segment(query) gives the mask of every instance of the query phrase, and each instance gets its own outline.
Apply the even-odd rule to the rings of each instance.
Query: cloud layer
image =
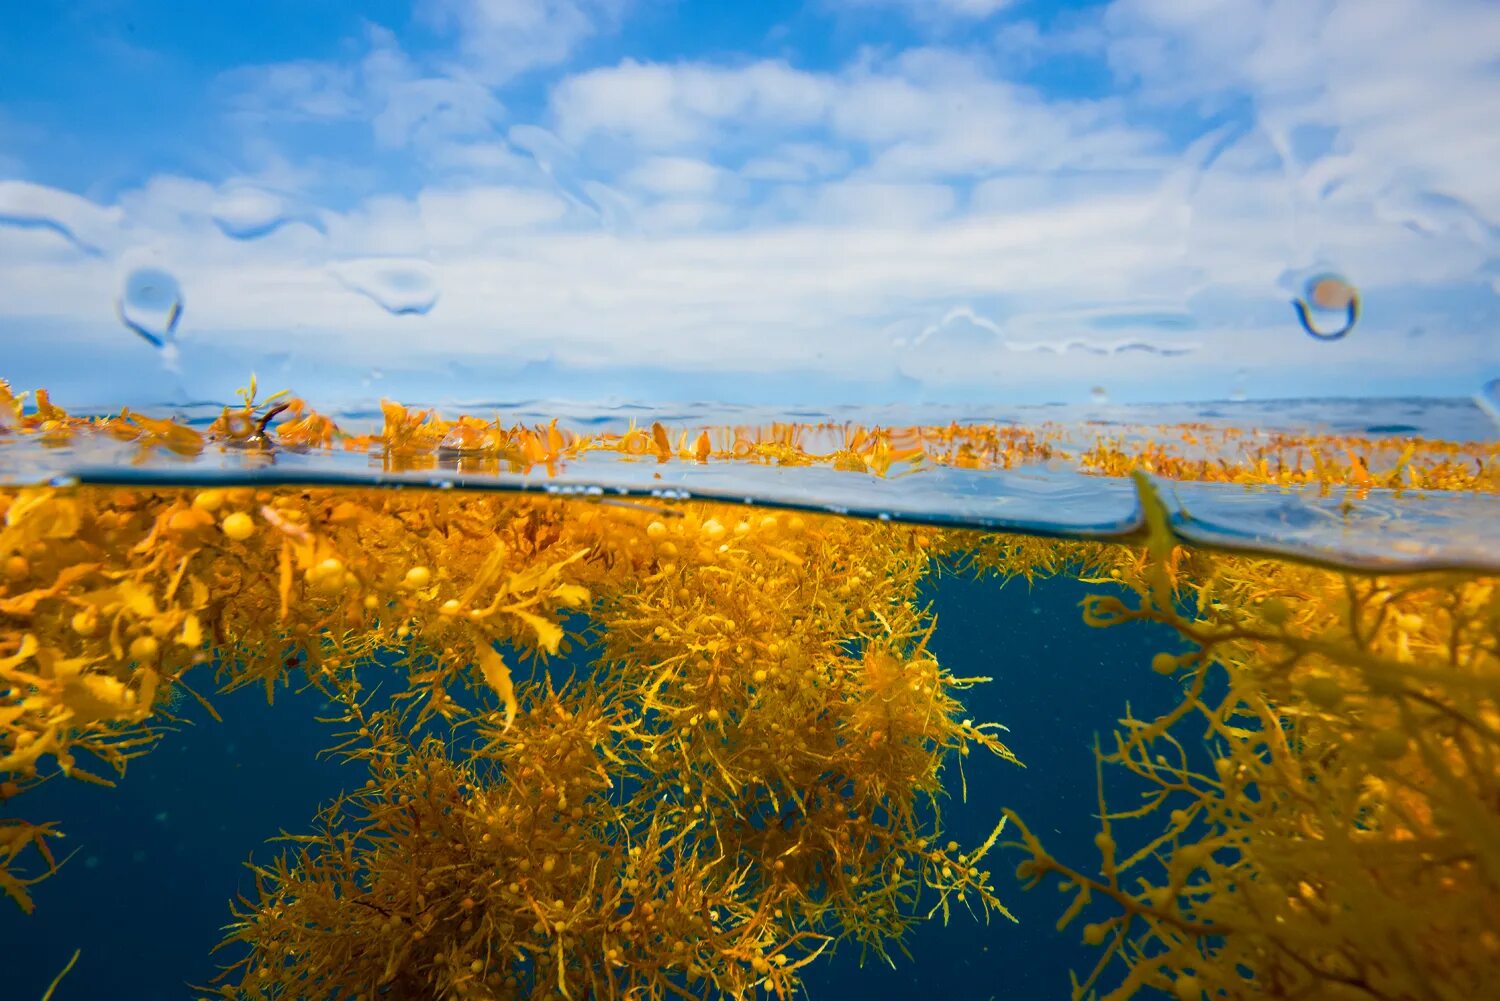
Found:
[[[813,2],[810,17],[883,19],[902,42],[856,47],[835,61],[799,56],[794,38],[776,55],[749,37],[744,51],[652,59],[619,46],[591,63],[643,11],[620,0],[418,0],[410,16],[421,37],[366,23],[336,54],[220,68],[202,96],[224,154],[217,169],[162,168],[104,195],[48,183],[45,165],[0,145],[0,169],[20,165],[0,186],[0,335],[18,369],[58,385],[86,379],[76,363],[38,350],[37,331],[68,329],[75,341],[125,351],[114,309],[126,276],[142,266],[165,268],[181,282],[187,304],[179,329],[189,395],[214,395],[260,357],[306,372],[329,395],[368,393],[368,371],[434,370],[458,362],[454,396],[484,395],[484,374],[542,365],[578,373],[577,395],[587,395],[590,373],[618,370],[782,377],[788,386],[867,385],[934,399],[1083,398],[1098,384],[1114,397],[1225,396],[1246,371],[1255,392],[1451,391],[1500,361],[1496,338],[1500,161],[1500,9],[1478,0],[1401,0],[1376,6],[1263,0],[1117,0],[1088,14],[1034,21],[999,0]],[[1343,273],[1366,297],[1360,330],[1334,347],[1301,335],[1287,302],[1321,271]],[[134,343],[125,364],[155,365]]]

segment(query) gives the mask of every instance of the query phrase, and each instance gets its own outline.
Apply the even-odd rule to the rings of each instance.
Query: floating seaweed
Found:
[[[1020,882],[1054,881],[1072,896],[1059,927],[1080,919],[1100,961],[1074,983],[1075,998],[1165,990],[1177,997],[1478,997],[1500,974],[1500,793],[1500,596],[1491,577],[1453,572],[1374,577],[1179,546],[1151,489],[1141,486],[1148,527],[1128,545],[1041,539],[693,503],[640,506],[482,492],[234,486],[206,488],[63,486],[0,488],[0,884],[25,911],[58,865],[55,824],[22,816],[28,790],[56,774],[108,784],[159,739],[173,693],[297,682],[319,687],[333,704],[328,749],[366,768],[366,783],[334,800],[274,858],[254,860],[255,895],[235,902],[217,994],[226,998],[795,995],[805,966],[840,948],[891,960],[915,922],[964,909],[1007,917],[989,860],[998,849],[1021,853]],[[999,810],[989,839],[966,847],[943,837],[943,797],[965,792],[961,764],[976,747],[1018,765],[996,725],[967,718],[962,693],[985,679],[953,672],[929,651],[934,619],[919,595],[935,572],[1028,578],[1073,573],[1098,588],[1083,610],[1090,626],[1167,625],[1185,642],[1146,666],[1181,683],[1179,704],[1156,720],[1125,713],[1118,732],[1099,744],[1099,861],[1056,859],[1017,814]],[[545,468],[589,448],[614,448],[647,461],[821,461],[869,475],[909,462],[1002,463],[1012,446],[1036,453],[1055,445],[990,429],[840,430],[830,452],[810,453],[811,431],[787,425],[769,435],[673,437],[659,424],[610,439],[419,414],[388,404],[383,434],[350,444],[414,462],[446,447]],[[1105,474],[1145,468],[1256,482],[1494,490],[1494,460],[1445,443],[1333,447],[1332,440],[1279,440],[1283,458],[1194,466],[1193,452],[1221,432],[1179,427],[1162,433],[1183,448],[1103,440],[1078,460]],[[343,433],[288,397],[280,426],[252,388],[209,434],[132,415],[84,421],[61,412],[40,392],[30,410],[6,390],[6,424],[23,435],[128,434],[152,448],[212,447],[262,437],[267,447],[329,447]],[[555,678],[547,666],[574,647],[591,651],[587,672]]]

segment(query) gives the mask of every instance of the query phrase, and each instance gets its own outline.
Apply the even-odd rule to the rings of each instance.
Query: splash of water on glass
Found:
[[[351,290],[368,298],[393,315],[426,315],[434,308],[440,297],[437,268],[429,262],[413,258],[367,258],[342,262],[329,268],[334,277]]]
[[[159,351],[164,365],[170,371],[176,371],[178,351],[175,341],[176,330],[183,312],[184,300],[180,283],[169,271],[155,267],[139,267],[126,276],[122,291],[116,302],[117,315],[125,326]]]
[[[222,191],[214,200],[211,212],[214,223],[225,235],[238,240],[250,240],[265,236],[293,220],[282,197],[272,192],[250,186],[238,186]]]

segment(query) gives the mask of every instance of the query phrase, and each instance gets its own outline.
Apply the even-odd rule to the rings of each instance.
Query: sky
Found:
[[[231,0],[187,6],[170,0],[61,0],[17,6],[0,32],[0,376],[79,406],[230,397],[249,373],[332,406],[396,396],[415,402],[545,399],[654,403],[700,400],[771,405],[1080,402],[1101,389],[1113,401],[1372,395],[1469,395],[1500,373],[1500,6],[1486,0],[1109,0],[372,0]],[[1290,304],[1329,273],[1359,294],[1359,321],[1340,339],[1310,337]],[[1338,330],[1346,312],[1313,309],[1317,330]]]

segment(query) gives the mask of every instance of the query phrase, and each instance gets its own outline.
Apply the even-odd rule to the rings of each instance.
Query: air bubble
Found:
[[[331,273],[349,289],[367,297],[393,315],[425,315],[433,309],[439,298],[436,268],[429,262],[420,259],[398,258],[369,258],[344,262],[331,268]]]
[[[1341,276],[1331,273],[1323,273],[1310,278],[1306,283],[1304,297],[1294,300],[1293,305],[1301,325],[1308,334],[1319,340],[1337,340],[1346,336],[1358,321],[1361,307],[1359,292],[1353,285]],[[1344,313],[1343,326],[1333,330],[1323,331],[1313,317],[1314,312],[1325,313]]]
[[[1477,405],[1487,413],[1496,424],[1500,426],[1500,377],[1486,382],[1475,395],[1474,399]]]
[[[117,313],[125,325],[153,346],[163,350],[169,349],[183,310],[183,297],[181,287],[176,278],[165,270],[153,267],[143,267],[130,272],[126,277],[121,295],[117,302]]]
[[[288,214],[286,202],[281,196],[263,189],[239,185],[224,191],[215,198],[211,211],[213,222],[224,234],[234,239],[249,240],[261,237],[292,221]]]

